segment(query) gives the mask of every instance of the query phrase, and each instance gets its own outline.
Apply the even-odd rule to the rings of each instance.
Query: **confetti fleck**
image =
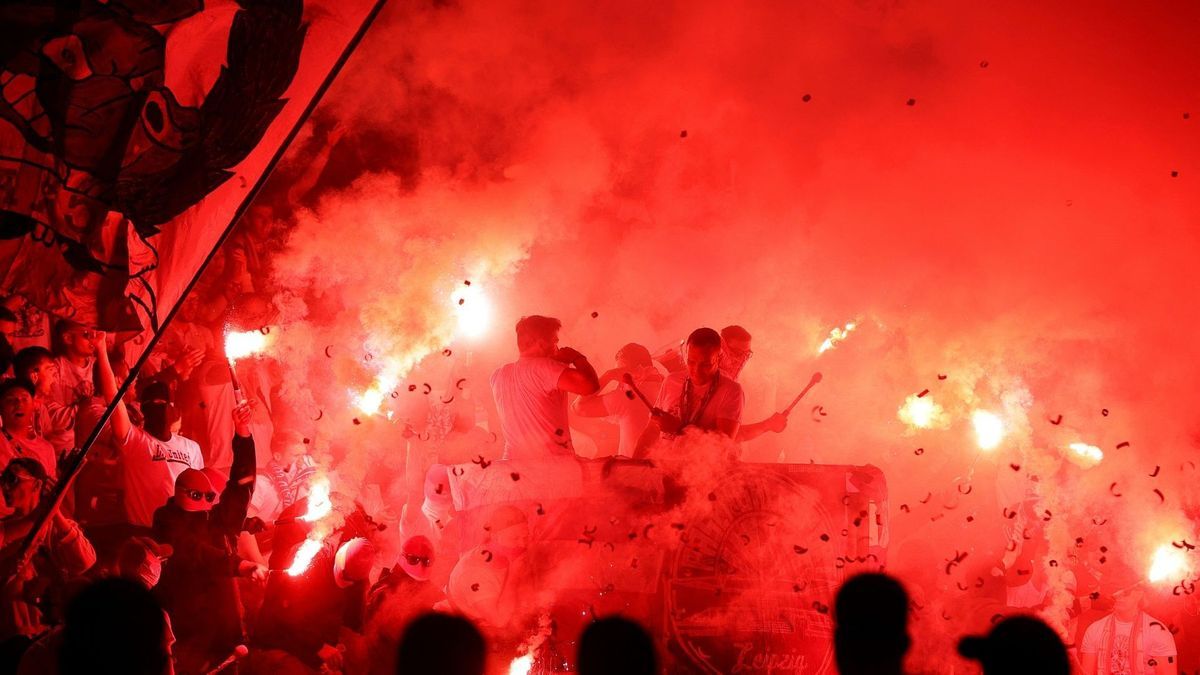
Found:
[[[906,105],[912,107],[910,106],[915,106],[916,102],[916,98],[910,98],[906,101]]]
[[[924,449],[922,448],[916,448],[918,449],[914,450],[914,455],[919,456],[923,455],[924,453]]]
[[[313,421],[318,421],[322,419],[323,415],[323,410],[319,410],[317,415],[314,419],[313,417]]]
[[[1110,492],[1113,496],[1120,497],[1122,496],[1122,493],[1116,492],[1117,482],[1113,482],[1110,486]]]
[[[1148,476],[1153,478],[1157,476],[1160,472],[1161,466],[1160,465],[1156,465],[1153,472]]]
[[[492,462],[488,461],[482,455],[478,455],[477,459],[472,459],[471,462],[478,465],[481,469],[485,469],[489,467]]]
[[[625,395],[629,400],[633,400],[635,397],[634,393],[630,390],[625,391]]]
[[[408,387],[408,391],[411,392],[415,392],[417,388],[418,387],[414,384],[410,384]]]
[[[1169,175],[1173,178],[1177,178],[1179,174],[1180,173],[1176,170],[1172,170]]]
[[[472,583],[470,587],[472,591],[477,592],[480,588],[480,584],[476,583]]]
[[[969,495],[973,490],[973,486],[969,484],[966,485],[966,491],[963,490],[963,485],[960,484],[957,489],[961,494],[965,495]]]
[[[424,393],[424,394],[429,395],[432,391],[432,386],[428,383],[423,383]]]
[[[461,390],[463,389],[463,385],[466,381],[467,378],[460,378],[460,379],[456,381],[455,385],[457,389]]]
[[[355,425],[361,425],[361,423],[360,419],[356,417],[352,419],[352,423]]]
[[[794,552],[798,555],[802,555],[808,552],[808,549],[804,547],[798,545],[794,545],[793,548]]]
[[[938,374],[937,377],[938,380],[943,381],[947,379],[949,375],[943,374]]]
[[[331,358],[331,354],[330,351],[332,347],[332,345],[327,345],[324,350],[324,353],[327,358]]]
[[[1163,493],[1160,489],[1155,488],[1153,491],[1159,498],[1160,499],[1160,503],[1165,503],[1165,497]]]
[[[1055,419],[1050,419],[1050,423],[1054,425],[1059,425],[1062,423],[1063,417],[1060,413]]]
[[[490,563],[493,559],[493,555],[490,551],[486,550],[481,550],[481,554],[485,559],[485,561]]]
[[[598,318],[599,314],[597,311],[593,311],[592,313],[591,311],[591,316],[593,319]]]
[[[688,132],[686,129],[680,131],[680,138],[685,138],[688,136]]]
[[[901,504],[899,508],[902,512],[907,513],[911,512],[910,511],[910,507],[906,504]]]
[[[458,301],[458,305],[462,306],[465,302],[465,298],[460,298]]]
[[[464,280],[464,282],[463,282],[465,286],[470,286],[472,282],[469,280]]]
[[[1130,443],[1127,441],[1126,441],[1119,443],[1116,447],[1116,449],[1122,449],[1130,446]]]
[[[827,533],[820,534],[820,538],[822,542],[827,542],[831,539]]]
[[[443,356],[448,357],[452,355],[452,350],[448,348],[442,351]]]
[[[1016,463],[1010,463],[1010,467],[1013,471],[1018,472],[1020,471],[1021,467],[1021,465]]]
[[[1102,416],[1106,417],[1109,416],[1109,411],[1107,408],[1103,408],[1101,412]]]
[[[925,498],[921,500],[919,500],[921,504],[926,504],[930,500],[932,496],[932,492],[929,492]]]
[[[980,62],[979,66],[981,69],[985,69],[989,67],[989,62],[985,60]]]
[[[930,389],[923,389],[917,396],[918,398],[922,398],[930,393]]]
[[[510,474],[510,478],[515,482],[520,480],[520,474],[517,472],[511,472]]]
[[[545,511],[542,504],[538,503],[536,511],[536,514],[540,516],[544,516],[545,515]]]

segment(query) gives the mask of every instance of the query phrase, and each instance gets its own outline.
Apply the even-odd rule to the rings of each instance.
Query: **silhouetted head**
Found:
[[[966,636],[959,642],[958,651],[963,657],[981,662],[984,675],[1068,675],[1071,671],[1067,651],[1060,637],[1045,623],[1033,616],[1013,616],[1000,621],[987,636]]]
[[[655,675],[658,671],[657,656],[652,637],[638,624],[628,619],[613,616],[601,619],[590,624],[584,631],[581,638],[578,655],[578,668],[580,675]]]
[[[78,593],[67,607],[60,656],[59,672],[63,675],[162,675],[168,660],[165,642],[165,623],[163,610],[150,591],[143,585],[126,579],[109,578],[95,582]]]
[[[911,643],[907,628],[909,598],[902,584],[885,574],[859,574],[849,580],[839,589],[835,602],[834,617],[835,621],[834,644],[838,670],[842,675],[900,673],[905,655]]]
[[[484,639],[477,629],[465,618],[439,613],[427,613],[412,621],[405,630],[400,642],[397,655],[397,675],[482,675],[485,666],[486,650]]]
[[[710,328],[700,328],[693,331],[687,339],[685,359],[690,378],[695,382],[706,385],[718,371],[722,343],[718,332]]]
[[[523,356],[536,356],[549,357],[554,355],[558,348],[559,338],[558,334],[561,328],[561,321],[555,318],[536,315],[521,317],[516,326],[517,341],[519,353]]]

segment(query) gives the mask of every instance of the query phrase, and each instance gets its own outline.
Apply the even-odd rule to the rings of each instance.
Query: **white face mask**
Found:
[[[153,555],[148,555],[146,559],[138,570],[138,578],[145,584],[148,589],[154,588],[160,579],[162,563],[158,557]]]

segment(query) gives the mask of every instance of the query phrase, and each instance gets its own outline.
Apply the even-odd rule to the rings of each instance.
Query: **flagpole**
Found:
[[[222,233],[160,325],[119,387],[113,400],[109,402],[85,442],[71,456],[72,460],[55,486],[50,503],[46,506],[39,506],[39,513],[31,530],[22,543],[14,565],[4,578],[11,581],[27,568],[51,518],[60,507],[70,486],[82,467],[87,455],[114,412],[117,402],[121,401],[164,334],[167,328],[221,247],[228,238],[248,207],[258,195],[266,181],[362,39],[387,0],[377,0],[360,27],[348,43],[306,107],[257,180],[246,198],[241,203]]]

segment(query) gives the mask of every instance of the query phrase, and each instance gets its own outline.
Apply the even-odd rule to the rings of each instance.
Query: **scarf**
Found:
[[[1131,675],[1140,675],[1144,672],[1141,640],[1144,629],[1143,613],[1139,611],[1133,620],[1130,630],[1129,658],[1130,670]],[[1100,675],[1111,675],[1111,660],[1115,637],[1115,614],[1110,614],[1106,619],[1102,632],[1101,641],[1102,646],[1098,656],[1097,664]]]

